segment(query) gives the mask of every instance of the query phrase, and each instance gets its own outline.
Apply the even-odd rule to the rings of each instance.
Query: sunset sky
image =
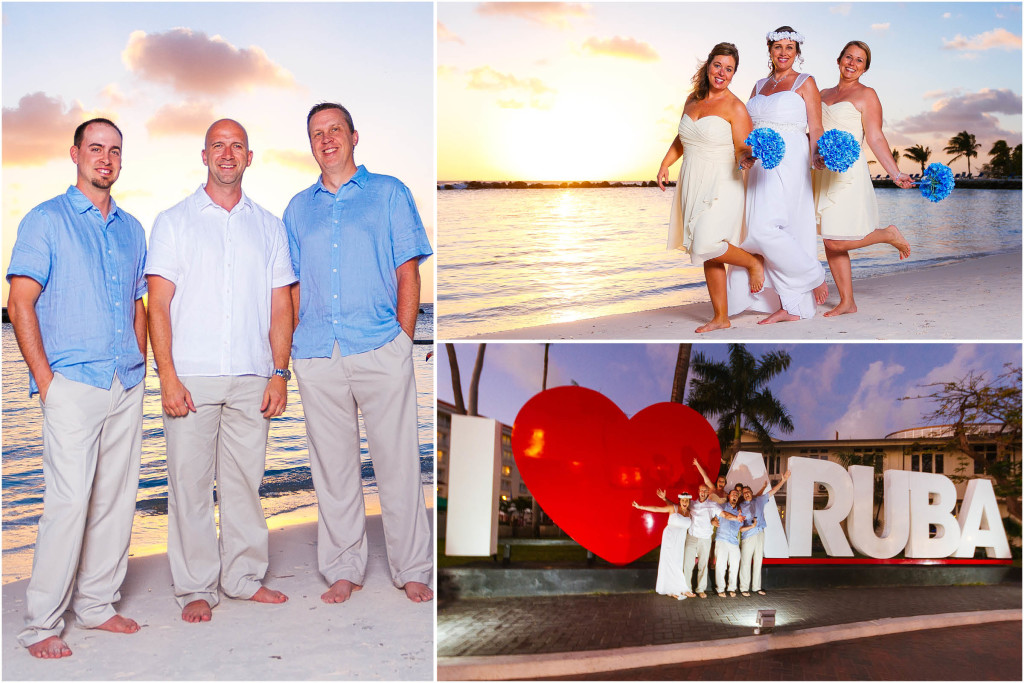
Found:
[[[1021,364],[1021,346],[1010,344],[750,344],[746,347],[758,358],[770,350],[785,349],[792,357],[790,368],[770,383],[769,388],[791,413],[795,427],[793,434],[775,436],[796,440],[833,439],[837,430],[841,439],[879,438],[896,430],[928,425],[923,416],[932,409],[925,400],[898,401],[904,396],[928,393],[921,385],[958,379],[970,371],[985,372],[991,380],[1004,371],[1003,363]],[[626,344],[552,343],[549,356],[548,388],[572,383],[604,393],[630,417],[649,405],[669,400],[679,344]],[[543,344],[487,344],[486,349],[480,386],[479,413],[511,425],[522,405],[542,388]],[[437,361],[437,398],[453,402],[448,354],[441,349]],[[478,344],[458,344],[457,349],[463,387],[467,395]],[[728,344],[693,344],[692,353],[702,352],[716,361],[728,362]]]
[[[918,143],[932,148],[931,162],[949,163],[942,150],[955,133],[967,129],[982,145],[972,170],[988,160],[987,153],[998,138],[1013,145],[1021,143],[1021,3],[917,3],[857,2],[815,3],[438,3],[438,180],[652,180],[676,131],[692,74],[716,42],[735,42],[742,58],[731,90],[745,102],[756,80],[768,74],[765,33],[787,23],[805,35],[803,71],[814,75],[821,89],[838,82],[837,56],[847,40],[862,39],[872,48],[872,67],[861,81],[877,90],[884,109],[884,131],[890,144],[901,149]],[[912,161],[899,161],[905,171],[921,170]],[[962,159],[952,165],[956,172],[967,170]]]
[[[254,157],[242,187],[253,200],[280,216],[292,196],[316,181],[319,171],[311,155],[304,121],[310,106],[321,101],[339,101],[351,110],[360,138],[354,159],[371,171],[396,176],[411,188],[432,243],[435,209],[433,53],[434,23],[432,3],[3,3],[3,8],[2,96],[3,112],[3,267],[5,274],[19,221],[30,208],[66,190],[75,180],[75,168],[68,156],[75,126],[94,115],[112,118],[124,132],[123,170],[112,194],[119,204],[139,219],[148,232],[156,215],[193,192],[207,178],[200,154],[206,129],[216,118],[235,118],[247,128]],[[433,262],[423,266],[423,301],[433,300]]]

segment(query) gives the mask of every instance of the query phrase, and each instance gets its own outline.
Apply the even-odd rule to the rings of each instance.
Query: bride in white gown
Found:
[[[810,170],[812,157],[816,167],[824,167],[818,156],[812,153],[822,132],[820,98],[813,77],[794,71],[804,37],[786,25],[766,35],[773,69],[769,77],[758,81],[747,104],[755,128],[767,127],[779,132],[785,143],[785,154],[781,163],[770,171],[749,159],[743,163],[748,169],[746,196],[746,238],[740,247],[748,252],[764,255],[765,281],[761,292],[751,293],[746,269],[735,268],[729,273],[728,294],[730,316],[748,309],[772,314],[759,324],[796,320],[813,317],[817,305],[824,303],[827,293],[824,269],[818,260],[816,226]]]
[[[670,512],[669,518],[662,537],[656,586],[656,592],[681,600],[696,596],[690,589],[689,574],[684,567],[684,549],[687,532],[690,526],[689,508],[691,497],[687,492],[679,495],[680,501],[678,505],[669,504],[664,506],[642,506],[633,500],[632,507],[651,512]],[[658,490],[659,497],[664,497],[664,490]]]

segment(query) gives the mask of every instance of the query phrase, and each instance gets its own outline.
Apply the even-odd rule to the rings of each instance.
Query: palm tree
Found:
[[[1021,177],[1022,167],[1022,145],[1018,144],[1011,152],[1009,176]]]
[[[696,355],[693,362],[694,379],[691,383],[688,405],[709,419],[717,415],[719,441],[728,459],[739,450],[742,430],[746,429],[755,433],[763,449],[767,452],[775,451],[769,429],[776,428],[789,434],[794,428],[791,417],[786,409],[767,387],[768,382],[789,367],[792,358],[786,351],[772,351],[757,359],[741,344],[730,344],[728,362],[714,362],[702,353]]]
[[[670,402],[683,403],[686,382],[688,374],[692,344],[684,344],[680,343],[678,351],[672,389],[670,398]]]
[[[1011,163],[1012,151],[1008,144],[1005,140],[997,140],[994,144],[988,154],[992,157],[990,163],[991,168],[997,175],[1008,175]]]
[[[454,344],[446,343],[446,348],[449,359],[456,414],[478,416],[478,390],[483,363],[486,344],[479,344],[469,390],[469,403],[468,410],[464,402],[460,370]]]
[[[925,167],[929,160],[931,153],[930,147],[925,147],[920,144],[904,149],[904,157],[912,160],[920,164],[922,175],[925,171]]]
[[[968,168],[968,175],[971,175],[970,166],[970,158],[979,156],[977,151],[982,145],[976,142],[975,136],[965,131],[963,131],[950,138],[948,145],[944,150],[945,153],[953,155],[950,159],[950,163],[961,157],[966,157]]]

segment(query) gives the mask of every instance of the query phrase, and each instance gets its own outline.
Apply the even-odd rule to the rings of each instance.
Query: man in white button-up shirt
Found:
[[[209,170],[206,183],[193,194],[157,217],[152,232],[146,270],[149,285],[150,333],[160,381],[167,448],[169,520],[168,556],[183,620],[194,623],[209,620],[219,599],[218,586],[229,597],[268,603],[282,603],[288,597],[261,584],[268,566],[268,532],[258,492],[264,471],[269,420],[285,410],[292,327],[291,283],[295,282],[283,223],[241,192],[242,176],[253,159],[245,130],[235,121],[221,119],[208,128],[202,158]],[[221,529],[219,541],[214,518],[213,486],[216,477]]]

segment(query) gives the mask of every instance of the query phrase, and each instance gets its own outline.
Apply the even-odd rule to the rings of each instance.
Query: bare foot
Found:
[[[774,313],[758,322],[758,324],[770,324],[779,322],[796,321],[800,319],[799,317],[788,313],[785,309],[781,308]]]
[[[856,313],[858,309],[854,302],[841,302],[836,307],[824,314],[825,317],[832,317],[849,313]]]
[[[72,652],[63,640],[57,636],[51,636],[41,641],[28,646],[28,651],[33,657],[45,659],[53,659],[71,656]]]
[[[819,305],[823,304],[826,300],[828,295],[828,290],[827,283],[823,282],[822,284],[812,290],[816,304]]]
[[[287,596],[279,591],[278,591],[261,586],[255,594],[249,598],[249,600],[262,603],[275,604],[283,603],[288,600]]]
[[[182,620],[191,623],[209,622],[212,618],[212,610],[208,602],[202,599],[198,599],[186,604],[182,612]]]
[[[341,603],[347,601],[353,591],[361,590],[361,586],[345,579],[341,579],[332,584],[328,590],[321,595],[321,600],[326,603],[331,604]]]
[[[723,321],[719,321],[713,320],[695,329],[695,333],[703,333],[719,329],[723,329],[731,327],[731,322],[727,319]]]
[[[764,270],[763,266],[764,258],[761,254],[752,254],[756,262],[754,266],[748,268],[749,284],[750,293],[758,293],[763,289],[764,283]]]
[[[894,225],[890,225],[882,230],[886,237],[885,242],[896,248],[900,255],[901,260],[908,258],[910,255],[911,249],[909,244],[897,227]]]
[[[427,602],[433,599],[433,591],[424,583],[409,581],[402,587],[409,599],[414,602]]]
[[[684,593],[686,597],[690,598],[694,598],[697,597],[695,593],[689,592],[685,592],[687,593]]]
[[[119,615],[115,615],[102,624],[96,627],[98,629],[116,633],[122,633],[129,634],[137,632],[140,628],[138,623],[131,619]]]

